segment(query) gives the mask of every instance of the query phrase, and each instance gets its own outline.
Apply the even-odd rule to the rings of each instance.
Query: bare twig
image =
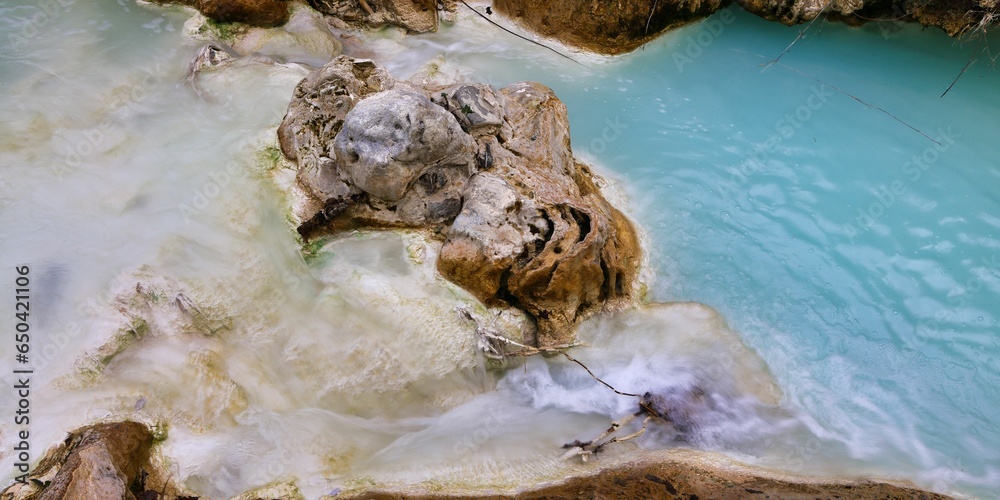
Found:
[[[953,81],[941,95],[940,97],[943,98],[952,88],[962,76],[966,71],[976,60],[976,55],[980,52],[974,52],[960,72]]]
[[[464,5],[480,17],[495,26],[510,34],[551,51],[558,55],[582,66],[585,66],[578,61],[544,44],[521,35],[504,27],[493,21],[475,9],[463,0],[458,0]]]
[[[881,107],[866,101],[834,85],[824,81],[809,74],[797,69],[779,62],[773,64],[776,64],[789,70],[811,79],[836,91],[868,107],[873,108],[879,111],[938,145],[942,145],[939,141],[935,139]]]
[[[628,393],[620,391],[615,388],[595,375],[588,367],[578,360],[574,358],[565,352],[561,352],[566,358],[584,368],[590,376],[600,383],[619,395],[635,397],[639,397],[639,394]]]

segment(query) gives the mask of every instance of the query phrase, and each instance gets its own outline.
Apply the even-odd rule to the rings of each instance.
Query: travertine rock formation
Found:
[[[308,199],[298,210],[303,221],[300,231],[306,239],[318,231],[334,231],[357,227],[427,228],[444,240],[437,267],[444,276],[472,293],[489,306],[514,306],[530,314],[537,324],[537,346],[548,347],[572,342],[576,323],[590,312],[622,305],[630,301],[640,255],[635,231],[626,218],[603,198],[589,169],[571,155],[567,110],[548,87],[535,83],[517,83],[499,90],[485,84],[464,84],[442,87],[425,87],[395,80],[374,63],[341,57],[308,76],[299,84],[278,134],[283,153],[298,164],[297,182]]]

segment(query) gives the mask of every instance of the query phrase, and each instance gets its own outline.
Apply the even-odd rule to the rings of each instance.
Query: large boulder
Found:
[[[635,232],[629,221],[603,198],[590,169],[572,157],[566,108],[548,87],[535,83],[517,83],[500,90],[484,84],[425,86],[394,80],[374,63],[340,57],[300,82],[278,133],[283,154],[298,163],[297,184],[304,196],[296,209],[304,239],[321,232],[361,227],[395,227],[424,229],[444,242],[436,265],[443,276],[463,287],[488,306],[515,307],[529,314],[536,324],[536,345],[542,347],[562,346],[573,341],[575,325],[590,312],[622,306],[631,300],[640,253]]]
[[[529,29],[541,35],[557,39],[570,45],[605,54],[619,54],[633,50],[654,38],[667,29],[678,27],[709,15],[728,4],[729,0],[649,1],[628,0],[606,1],[555,0],[545,2],[527,0],[495,0],[492,5],[498,12],[514,19]]]
[[[416,223],[423,222],[420,209],[412,215],[408,209],[431,197],[438,197],[442,191],[450,192],[451,198],[457,200],[471,172],[474,144],[472,137],[463,132],[457,120],[446,110],[432,102],[425,94],[407,89],[393,89],[373,95],[357,104],[346,116],[341,130],[334,139],[334,149],[347,182],[376,199],[391,203],[401,202],[399,213]]]

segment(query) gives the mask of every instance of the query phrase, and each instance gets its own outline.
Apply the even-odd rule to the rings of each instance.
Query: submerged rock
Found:
[[[499,90],[484,84],[421,86],[392,79],[386,71],[373,63],[340,57],[300,82],[278,134],[283,154],[298,163],[297,182],[307,199],[297,208],[302,236],[308,239],[318,230],[341,230],[359,227],[395,227],[429,229],[444,241],[437,266],[442,274],[491,306],[513,306],[530,314],[537,324],[537,346],[548,347],[573,342],[575,324],[590,312],[627,303],[631,298],[640,255],[636,235],[629,221],[606,201],[596,186],[590,169],[572,157],[566,108],[547,87],[536,83],[517,83]]]
[[[554,38],[570,45],[605,54],[618,54],[630,51],[655,38],[665,30],[681,26],[709,15],[728,4],[728,0],[661,1],[654,2],[630,0],[610,2],[582,2],[578,0],[559,0],[547,2],[539,2],[527,0],[496,0],[493,5],[497,12],[509,16],[541,35]]]
[[[322,13],[350,22],[366,25],[372,27],[379,27],[390,25],[402,28],[412,33],[423,33],[436,31],[438,26],[437,2],[429,0],[308,0],[309,4]]]

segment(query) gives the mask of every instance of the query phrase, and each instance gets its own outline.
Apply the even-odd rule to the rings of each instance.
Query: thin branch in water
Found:
[[[582,66],[586,66],[571,57],[560,52],[551,47],[521,35],[502,26],[490,19],[486,16],[478,11],[463,0],[458,0],[464,5],[473,12],[491,24],[510,34],[551,51],[562,57]]]
[[[943,98],[952,88],[962,76],[971,65],[977,60],[976,55],[982,51],[977,51],[972,54],[967,62],[960,72],[953,81],[941,95],[940,97]]]
[[[588,367],[578,360],[574,358],[565,352],[561,352],[566,358],[584,368],[590,376],[600,383],[619,395],[635,397],[641,396],[637,394],[623,392],[618,390],[612,386],[595,375]]]
[[[873,108],[879,111],[928,139],[936,144],[941,145],[940,142],[881,107],[866,101],[850,93],[843,90],[838,87],[797,69],[779,62],[775,64],[811,79],[836,91],[868,107]]]

